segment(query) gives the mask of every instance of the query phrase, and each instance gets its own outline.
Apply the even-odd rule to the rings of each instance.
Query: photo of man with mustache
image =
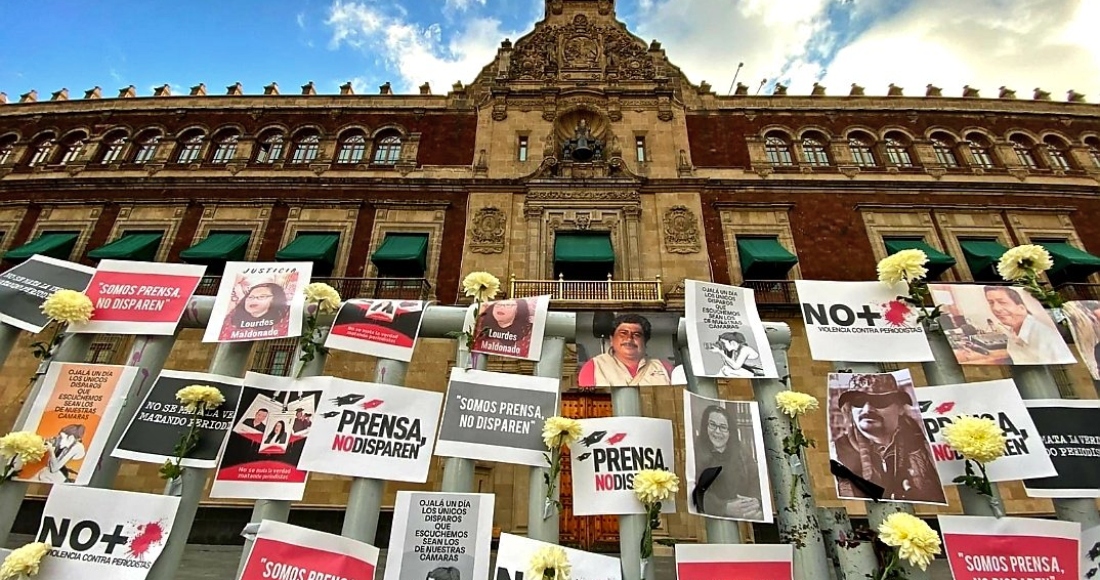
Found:
[[[652,357],[647,352],[647,345],[652,337],[652,327],[649,320],[640,315],[628,313],[615,317],[611,323],[610,347],[608,352],[600,353],[584,363],[578,374],[578,386],[582,388],[625,386],[662,385],[672,385],[673,367],[665,361]]]
[[[923,432],[922,422],[913,395],[910,381],[906,380],[908,388],[902,388],[894,374],[832,374],[830,378],[830,409],[831,457],[854,475],[883,488],[882,499],[886,500],[946,504],[945,495],[939,480],[931,450]],[[853,478],[837,475],[837,495],[842,498],[865,498],[870,497]],[[907,380],[909,371],[901,371]]]

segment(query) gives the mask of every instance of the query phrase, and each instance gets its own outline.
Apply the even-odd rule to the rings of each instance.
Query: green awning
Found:
[[[569,234],[558,234],[555,239],[554,252],[555,263],[586,264],[615,264],[615,255],[609,235]]]
[[[242,261],[245,257],[250,237],[250,233],[214,232],[201,241],[180,253],[180,258],[187,262],[203,263],[219,261]]]
[[[4,256],[5,260],[20,261],[28,259],[34,255],[39,254],[58,259],[68,260],[78,238],[79,234],[70,232],[46,232],[41,234],[34,240],[21,246],[8,251]]]
[[[743,280],[781,280],[786,279],[788,271],[798,263],[798,258],[779,243],[777,238],[738,238],[737,243]]]
[[[1100,258],[1085,251],[1072,246],[1065,242],[1036,242],[1048,250],[1053,260],[1053,266],[1050,270],[1050,274],[1069,280],[1081,280],[1100,269]]]
[[[339,234],[321,233],[302,233],[276,253],[276,261],[300,261],[321,262],[331,265],[335,264],[337,247],[339,240]]]
[[[893,254],[905,249],[918,249],[925,253],[928,258],[928,279],[934,279],[957,263],[954,257],[943,253],[924,242],[922,238],[891,238],[884,241],[888,254]]]
[[[381,245],[371,256],[371,261],[379,269],[380,273],[391,276],[413,277],[422,276],[426,269],[427,258],[428,238],[427,234],[406,234],[388,233],[385,237]]]
[[[163,237],[163,233],[155,232],[126,233],[116,240],[89,252],[87,257],[95,259],[109,259],[143,261],[155,261],[158,248]]]
[[[975,281],[1000,280],[995,268],[997,263],[1007,249],[995,240],[960,239],[959,242],[972,275]]]

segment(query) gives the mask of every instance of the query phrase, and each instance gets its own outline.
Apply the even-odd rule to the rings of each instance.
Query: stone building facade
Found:
[[[865,96],[860,86],[839,97],[816,85],[811,95],[749,95],[743,85],[731,96],[718,96],[707,83],[694,84],[668,59],[659,42],[643,42],[615,18],[614,0],[547,0],[545,18],[515,43],[504,39],[496,56],[469,85],[457,84],[443,96],[424,85],[418,95],[394,95],[387,84],[376,95],[318,95],[311,83],[292,96],[270,84],[261,95],[245,95],[238,84],[215,96],[201,84],[182,97],[160,88],[153,97],[137,97],[132,86],[107,99],[97,87],[78,100],[63,90],[40,102],[33,91],[0,106],[0,249],[9,268],[30,245],[54,240],[59,257],[94,265],[98,249],[134,233],[161,233],[151,260],[174,262],[212,234],[248,234],[241,259],[271,261],[302,236],[328,240],[316,257],[319,272],[349,297],[422,297],[456,305],[461,276],[476,269],[495,273],[512,296],[552,293],[554,309],[683,311],[683,279],[752,286],[765,317],[792,326],[791,377],[794,388],[823,397],[830,364],[811,361],[794,298],[793,279],[871,280],[891,241],[917,240],[955,259],[939,280],[966,282],[988,280],[969,243],[1060,243],[1100,253],[1100,107],[1074,96],[1060,103],[1045,94],[947,97],[931,85],[924,96],[905,96],[898,86],[886,97]],[[497,528],[522,533],[526,525],[526,468],[478,463],[478,490],[497,494]],[[454,341],[426,340],[417,349],[406,384],[442,391],[454,356]],[[25,336],[0,377],[0,423],[11,425],[34,367]],[[569,541],[588,547],[615,544],[614,518],[566,518],[561,529]],[[563,385],[565,409],[585,417],[610,413],[607,393],[582,393],[574,388],[575,356],[567,356]],[[313,476],[302,507],[321,510],[343,505],[348,483],[344,478]],[[213,349],[188,329],[165,368],[204,369]],[[679,389],[649,389],[642,394],[646,414],[672,419],[683,438]],[[373,361],[363,356],[334,352],[325,372],[362,381],[373,376]],[[1100,277],[1084,267],[1053,281],[1071,298],[1098,297]],[[254,348],[253,369],[285,373],[293,346],[277,341]],[[811,455],[811,471],[819,505],[836,505],[824,444]],[[1097,397],[1083,364],[1056,372],[1064,397]],[[154,466],[126,464],[116,486],[153,492],[161,487]],[[1010,512],[1051,514],[1050,501],[1027,498],[1020,485],[1001,486]],[[581,236],[611,253],[602,260],[580,264],[562,257],[559,248]],[[99,337],[89,360],[122,363],[128,350],[127,337]],[[699,518],[678,514],[666,517],[665,533],[678,538],[698,539],[704,531]],[[385,245],[411,239],[421,242],[421,263],[386,261]],[[439,489],[442,461],[437,459],[427,485],[388,485],[388,506],[398,489]],[[749,381],[722,382],[723,396],[751,399]],[[489,370],[531,374],[531,365],[492,359]],[[970,380],[1006,377],[1007,368],[969,369]],[[824,416],[803,422],[816,439],[825,441]]]

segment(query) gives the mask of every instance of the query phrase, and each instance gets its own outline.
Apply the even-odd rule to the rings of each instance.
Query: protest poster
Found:
[[[531,578],[528,573],[531,558],[539,549],[552,544],[512,534],[502,533],[499,540],[495,571],[491,578],[495,580],[542,580]],[[562,546],[571,565],[570,580],[622,580],[621,563],[619,558],[588,552]]]
[[[963,516],[939,515],[938,519],[944,545],[943,551],[947,557],[954,580],[1080,580],[1079,569],[1080,523],[1030,518]]]
[[[205,469],[214,468],[224,438],[233,424],[241,394],[243,379],[213,374],[167,370],[160,373],[135,414],[111,456],[123,459],[161,464],[175,456],[174,447],[189,428],[192,416],[176,398],[177,391],[192,384],[218,388],[226,401],[215,409],[206,411],[197,423],[199,438],[198,446],[182,460],[181,466]]]
[[[946,498],[927,437],[908,368],[890,373],[829,373],[828,379],[827,419],[830,437],[829,448],[832,469],[839,498],[861,500],[870,498],[913,503],[947,504]],[[887,462],[881,453],[887,447],[894,453],[893,460]]]
[[[54,486],[46,501],[36,541],[51,544],[51,551],[42,561],[40,570],[34,580],[71,580],[77,578],[108,578],[112,580],[143,580],[164,549],[171,533],[180,498],[175,496],[69,486]]]
[[[573,499],[573,512],[574,516],[644,514],[646,509],[633,493],[633,480],[636,472],[645,469],[675,470],[672,424],[670,420],[641,417],[609,417],[605,418],[579,420],[583,429],[582,439],[570,446]],[[675,499],[662,503],[661,513],[675,513]]]
[[[230,342],[267,340],[300,336],[305,302],[304,289],[309,284],[313,262],[274,262],[270,263],[230,262],[225,266],[218,292],[202,342]]]
[[[753,521],[771,523],[773,519],[770,488],[766,464],[761,422],[758,403],[751,401],[727,401],[703,397],[684,390],[684,414],[686,461],[685,474],[689,513],[722,519]]]
[[[374,579],[380,550],[373,546],[353,539],[269,520],[263,520],[259,526],[256,537],[239,580],[346,580],[357,579],[369,580]]]
[[[359,382],[329,377],[329,383],[323,392],[297,468],[308,471],[348,476],[420,483],[426,483],[439,420],[443,395],[437,392],[373,383]]]
[[[1080,570],[1083,578],[1090,579],[1096,578],[1100,573],[1100,526],[1096,526],[1091,528],[1083,530],[1081,534],[1080,555]]]
[[[692,368],[696,376],[726,378],[779,378],[764,328],[756,308],[753,289],[686,280],[685,307],[687,335]]]
[[[51,294],[62,289],[81,291],[86,289],[95,269],[79,264],[35,254],[27,260],[0,274],[0,321],[32,333],[40,333],[49,322],[49,318],[41,312],[41,305]]]
[[[543,339],[550,300],[550,295],[533,297],[506,299],[487,302],[481,305],[481,311],[477,318],[471,352],[535,361],[540,359]]]
[[[793,580],[793,547],[789,545],[745,544],[675,544],[676,580],[753,580],[757,579],[778,580]]]
[[[966,365],[1037,365],[1072,364],[1076,361],[1051,318],[1042,305],[1024,289],[1003,285],[945,284],[929,284],[934,303],[941,309],[939,321],[959,363]]]
[[[1100,350],[1100,301],[1093,300],[1065,302],[1062,307],[1062,311],[1068,319],[1075,346],[1081,359],[1085,364],[1093,380],[1100,380],[1100,371],[1098,365]]]
[[[85,293],[95,306],[90,323],[74,326],[73,332],[160,335],[170,335],[174,333],[181,317],[206,270],[206,266],[197,265],[105,260],[100,262]]]
[[[410,300],[356,299],[345,301],[341,307],[324,345],[329,348],[406,362],[410,361],[422,321],[430,302]]]
[[[426,578],[449,578],[464,579],[487,578],[490,570],[490,554],[495,496],[490,494],[397,491],[384,580],[422,580]]]
[[[436,455],[535,466],[546,465],[544,454],[546,450],[541,434],[545,419],[557,415],[559,379],[526,376],[518,381],[516,375],[452,367],[447,392]]]
[[[1028,497],[1066,498],[1100,498],[1100,400],[1037,399],[1024,401],[1057,472],[1057,476],[1023,480]]]
[[[226,437],[210,494],[211,498],[257,499],[299,501],[303,496],[308,473],[296,467],[302,454],[323,389],[329,382],[328,377],[306,377],[299,379],[248,372],[245,377],[241,398],[232,429]]]
[[[687,385],[686,376],[673,338],[676,334],[681,316],[675,313],[643,312],[584,311],[576,313],[577,327],[576,341],[577,357],[577,385],[583,389],[624,386],[652,386]]]
[[[50,364],[45,375],[42,388],[31,405],[27,418],[21,430],[37,433],[45,440],[48,447],[47,454],[38,462],[24,465],[14,479],[39,483],[87,485],[104,449],[118,414],[137,374],[137,367],[55,362]],[[89,465],[89,469],[81,469],[85,464]]]
[[[942,485],[955,485],[952,480],[965,474],[965,460],[944,440],[943,431],[957,417],[962,415],[977,416],[997,421],[1007,439],[1004,456],[985,465],[990,482],[1013,481],[1033,477],[1053,476],[1057,474],[1037,429],[1012,379],[917,388],[915,389],[925,429]]]
[[[880,282],[842,282],[795,280],[808,342],[813,360],[859,362],[917,362],[934,360],[921,324],[917,322],[919,311],[898,297],[908,294],[904,283],[890,286]]]

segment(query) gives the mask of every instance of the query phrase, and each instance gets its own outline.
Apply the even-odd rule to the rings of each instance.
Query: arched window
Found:
[[[1026,168],[1034,170],[1039,168],[1039,164],[1034,149],[1034,143],[1027,137],[1023,135],[1017,134],[1009,138],[1014,151],[1020,164]]]
[[[876,167],[877,165],[873,150],[874,139],[870,136],[863,133],[854,133],[849,136],[849,148],[855,165],[863,168]]]
[[[912,157],[909,151],[909,141],[903,134],[896,132],[886,134],[884,141],[884,147],[887,157],[893,166],[904,168],[909,168],[913,167]]]
[[[1050,164],[1052,169],[1067,171],[1073,169],[1069,157],[1069,148],[1065,141],[1053,135],[1049,135],[1044,138],[1044,144]]]
[[[804,162],[808,165],[817,167],[829,165],[829,159],[825,145],[826,141],[821,135],[814,133],[803,135],[801,145]]]
[[[766,158],[769,163],[774,166],[794,166],[790,145],[785,135],[776,131],[765,136],[765,148]]]
[[[212,158],[212,163],[217,164],[224,164],[232,160],[236,155],[240,133],[232,129],[221,132],[215,139],[216,146]]]
[[[284,148],[284,136],[282,132],[277,130],[273,130],[266,133],[261,136],[257,150],[255,162],[263,164],[269,164],[277,162],[282,159]]]
[[[138,138],[134,154],[133,162],[136,164],[144,164],[154,159],[162,137],[159,131],[153,130],[145,133]]]
[[[307,130],[299,133],[295,141],[292,155],[291,162],[295,164],[300,164],[309,163],[315,160],[319,153],[319,145],[320,135],[315,131],[311,130]]]
[[[372,163],[378,165],[394,165],[400,159],[402,144],[400,135],[395,132],[388,132],[377,137]]]
[[[15,145],[17,138],[15,135],[10,135],[6,137],[0,138],[0,165],[4,165],[13,161],[12,157],[13,157]]]
[[[949,168],[955,168],[959,167],[958,159],[955,153],[954,141],[951,136],[944,133],[936,133],[931,136],[931,141],[936,160],[941,166]]]
[[[122,158],[126,145],[128,141],[127,136],[124,132],[115,132],[105,136],[101,143],[100,150],[100,163],[105,165],[119,162]]]
[[[1100,169],[1100,138],[1094,137],[1085,138],[1085,142],[1089,156],[1096,167]]]
[[[33,153],[29,163],[31,167],[47,164],[53,156],[55,145],[55,140],[51,135],[40,139],[33,148]]]
[[[366,153],[366,137],[359,131],[350,131],[342,137],[338,152],[337,163],[344,164],[354,164],[361,163]]]
[[[83,152],[85,147],[86,134],[82,132],[78,132],[66,137],[62,145],[62,155],[59,161],[59,165],[67,165],[77,160]]]
[[[970,151],[975,166],[979,168],[988,169],[995,167],[992,152],[992,144],[988,138],[979,133],[971,133],[966,136],[966,144]]]
[[[199,130],[195,130],[185,134],[181,137],[176,160],[177,164],[188,164],[197,162],[202,150],[205,135]]]

